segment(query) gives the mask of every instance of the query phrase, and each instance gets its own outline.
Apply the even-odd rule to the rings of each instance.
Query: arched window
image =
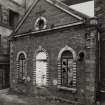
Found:
[[[39,86],[43,86],[47,85],[47,56],[45,52],[44,51],[40,51],[36,56],[36,85]]]
[[[47,25],[47,21],[45,17],[38,17],[35,22],[35,30],[39,30],[46,29]]]
[[[26,63],[25,65],[26,58],[24,53],[20,53],[18,56],[17,61],[17,82],[19,83],[23,83],[25,80],[26,74],[25,76],[26,72]]]
[[[71,48],[67,46],[63,48],[60,52],[58,58],[58,86],[61,88],[65,88],[68,89],[66,88],[73,90],[77,89],[76,88],[76,60],[75,62],[76,56],[75,51]]]
[[[72,87],[73,83],[73,56],[71,52],[69,51],[65,51],[62,53],[61,60],[61,79],[62,83],[61,81],[62,86],[71,87]]]

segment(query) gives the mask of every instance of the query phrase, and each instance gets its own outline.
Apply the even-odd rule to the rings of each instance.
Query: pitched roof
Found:
[[[60,1],[56,0],[44,0],[47,2],[54,5],[55,6],[60,9],[67,13],[80,20],[82,20],[90,18],[90,17],[75,10],[71,8],[65,4]],[[14,29],[14,33],[18,31],[18,30],[24,22],[25,20],[29,15],[34,7],[38,2],[40,0],[35,0],[32,4],[30,8],[28,9],[23,17],[19,23],[18,25],[17,23],[17,26],[15,30]]]

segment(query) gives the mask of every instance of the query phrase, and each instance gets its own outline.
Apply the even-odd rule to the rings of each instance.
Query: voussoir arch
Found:
[[[61,58],[61,56],[63,52],[68,50],[69,51],[73,54],[73,59],[76,60],[76,54],[74,50],[75,49],[73,49],[67,45],[65,47],[61,49],[58,55],[58,60],[57,58],[58,62]]]
[[[24,54],[26,60],[27,56],[27,55],[25,51],[19,51],[17,54],[16,61],[18,61],[19,56],[21,53]]]

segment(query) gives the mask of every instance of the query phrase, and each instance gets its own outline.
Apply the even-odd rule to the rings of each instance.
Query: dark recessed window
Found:
[[[85,53],[84,52],[80,52],[78,56],[80,57],[78,59],[81,63],[83,61],[85,57]]]
[[[38,22],[39,28],[42,29],[43,29],[44,25],[44,20],[42,19],[41,18]]]
[[[14,27],[15,27],[18,22],[19,18],[19,14],[11,10],[9,10],[9,26]]]
[[[62,54],[61,61],[61,85],[65,87],[73,88],[74,87],[73,80],[73,56],[72,52],[68,51],[64,51]]]

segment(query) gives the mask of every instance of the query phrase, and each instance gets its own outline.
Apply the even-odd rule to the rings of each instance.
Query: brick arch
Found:
[[[17,54],[16,61],[18,61],[19,56],[22,52],[25,56],[25,59],[27,59],[27,53],[26,55],[25,51],[19,51]]]
[[[39,46],[37,50],[35,52],[33,57],[33,61],[36,61],[36,55],[41,51],[45,52],[48,60],[48,55],[47,50],[46,50],[41,46]]]
[[[48,56],[47,50],[46,50],[41,46],[39,46],[37,50],[35,52],[33,56],[33,85],[36,85],[36,57],[39,52],[44,52],[46,54],[47,60],[48,61]],[[47,61],[47,73],[46,71],[47,79],[47,85],[48,83],[48,63]]]
[[[73,56],[73,59],[76,60],[76,54],[74,50],[70,47],[67,45],[65,47],[61,49],[58,55],[58,60],[57,58],[58,62],[61,58],[62,53],[67,50],[71,52],[72,52]]]

